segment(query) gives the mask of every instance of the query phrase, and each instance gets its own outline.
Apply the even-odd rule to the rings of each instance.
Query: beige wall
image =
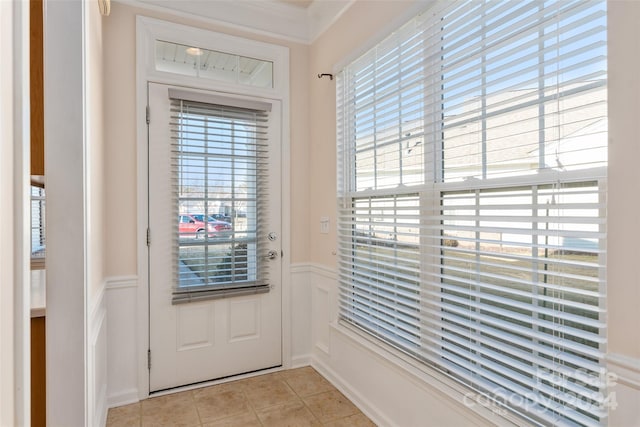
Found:
[[[640,1],[609,1],[608,33],[609,60],[609,167],[607,215],[608,239],[607,287],[608,291],[608,330],[609,352],[633,358],[640,364],[640,276],[638,252],[640,241],[640,169],[637,164],[640,160],[640,25]]]
[[[380,33],[405,12],[415,2],[409,1],[376,1],[362,0],[354,3],[332,27],[311,45],[310,69],[314,76],[310,86],[310,112],[312,119],[310,123],[311,136],[310,145],[309,191],[313,196],[310,200],[310,261],[334,268],[337,264],[336,249],[336,113],[335,80],[331,81],[327,78],[319,79],[315,76],[320,73],[332,73],[334,66],[355,51],[359,51],[373,37],[378,37]],[[330,234],[320,234],[320,220],[321,216],[328,216],[330,220]]]
[[[135,18],[137,14],[288,47],[290,51],[290,103],[291,179],[290,183],[291,211],[291,233],[293,237],[291,248],[291,259],[293,263],[307,261],[309,244],[308,239],[308,154],[309,120],[308,108],[309,94],[308,82],[310,77],[308,64],[309,46],[242,32],[237,30],[133,7],[116,2],[112,4],[111,15],[104,20],[104,55],[105,123],[111,124],[105,128],[105,180],[107,184],[105,189],[106,261],[106,273],[107,277],[137,275],[137,225],[136,117]]]
[[[105,244],[106,258],[105,267],[107,276],[136,275],[137,271],[136,239],[137,227],[136,188],[137,184],[136,165],[136,136],[135,119],[136,115],[135,46],[135,15],[118,3],[112,3],[111,15],[104,20],[104,77],[105,99],[105,123],[109,124],[105,129],[105,180],[107,184],[105,188],[105,223],[106,229]]]

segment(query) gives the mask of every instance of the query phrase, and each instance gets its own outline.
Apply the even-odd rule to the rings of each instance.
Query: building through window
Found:
[[[606,1],[496,1],[444,2],[424,12],[344,69],[338,76],[338,136],[340,319],[413,357],[418,365],[435,368],[507,410],[536,424],[600,426],[607,415],[608,394],[601,374],[606,342],[605,297],[607,102]]]

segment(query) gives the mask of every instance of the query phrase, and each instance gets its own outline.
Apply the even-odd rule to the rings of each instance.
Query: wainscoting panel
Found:
[[[312,319],[312,339],[314,347],[314,350],[318,350],[329,356],[329,290],[327,287],[317,284],[314,288],[312,302],[313,307],[312,311],[313,315]]]
[[[309,264],[293,264],[290,271],[291,295],[290,294],[291,308],[291,323],[290,327],[291,333],[291,368],[300,367],[309,365],[311,358],[311,310],[312,306],[311,299],[311,293],[312,285],[310,279]]]
[[[138,284],[136,276],[107,278],[105,287],[107,336],[107,407],[115,407],[139,401],[137,356],[138,348],[137,340],[138,320],[137,310],[138,304]]]

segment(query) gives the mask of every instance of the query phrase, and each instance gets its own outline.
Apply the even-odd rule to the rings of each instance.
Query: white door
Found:
[[[282,364],[281,335],[281,266],[280,223],[281,219],[280,132],[280,103],[149,83],[149,260],[150,330],[150,392],[278,366]]]

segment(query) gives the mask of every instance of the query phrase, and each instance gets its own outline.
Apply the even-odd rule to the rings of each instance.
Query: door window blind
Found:
[[[265,253],[258,235],[265,235],[262,212],[269,196],[267,188],[269,104],[240,101],[216,96],[207,98],[198,93],[171,91],[171,111],[173,199],[175,210],[174,246],[176,253],[174,303],[216,298],[232,294],[264,292],[268,291],[268,265],[258,254]]]
[[[500,408],[534,423],[546,425],[602,425],[611,402],[602,373],[606,340],[605,285],[607,128],[606,5],[604,1],[461,1],[437,3],[341,71],[337,84],[340,319],[413,357],[417,363],[434,367]]]

